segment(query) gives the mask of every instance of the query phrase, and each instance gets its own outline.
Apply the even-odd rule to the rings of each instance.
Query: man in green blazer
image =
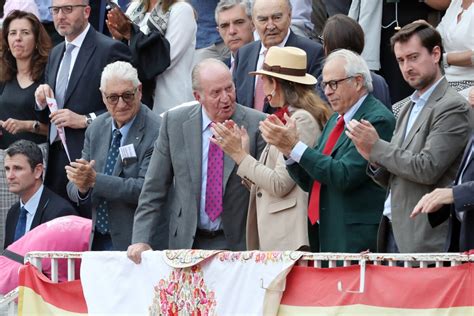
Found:
[[[360,252],[366,250],[375,251],[378,222],[383,210],[385,191],[376,186],[366,174],[366,161],[358,152],[351,140],[344,134],[345,125],[351,120],[367,120],[372,124],[383,139],[390,140],[395,126],[395,118],[387,108],[370,93],[373,89],[369,70],[365,62],[359,55],[347,50],[338,50],[328,56],[323,71],[324,80],[321,85],[335,113],[329,120],[323,131],[318,145],[313,149],[298,141],[295,123],[290,117],[286,126],[272,117],[261,123],[262,135],[267,142],[277,147],[287,157],[288,171],[300,187],[311,193],[308,213],[310,220],[310,231],[316,229],[316,222],[319,212],[319,245],[314,243],[315,238],[310,238],[312,251],[333,252]]]

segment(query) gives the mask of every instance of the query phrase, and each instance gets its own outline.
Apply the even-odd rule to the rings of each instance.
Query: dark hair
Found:
[[[414,35],[418,36],[423,47],[425,47],[431,55],[434,48],[437,46],[440,48],[441,53],[444,52],[441,35],[438,31],[429,24],[425,22],[413,22],[408,24],[403,27],[396,33],[392,36],[390,40],[392,51],[394,50],[394,46],[397,42],[404,43],[408,42]],[[442,59],[441,57],[437,64],[441,67]]]
[[[327,20],[322,33],[323,43],[326,55],[328,55],[333,51],[339,49],[348,49],[360,55],[364,48],[364,32],[361,26],[353,19],[343,14],[337,14],[332,16]]]
[[[2,40],[3,53],[0,62],[1,67],[0,74],[0,81],[11,81],[16,75],[18,70],[17,69],[16,60],[13,56],[9,48],[8,41],[8,36],[10,24],[13,20],[20,19],[26,19],[31,23],[36,45],[31,58],[30,68],[31,78],[33,81],[37,81],[42,78],[52,44],[49,36],[42,24],[34,14],[27,12],[18,10],[14,10],[6,17],[3,23],[2,36],[1,42]]]
[[[293,82],[270,76],[266,76],[271,80],[273,79],[278,82],[281,88],[285,101],[293,107],[303,109],[309,112],[315,119],[319,123],[321,128],[323,128],[332,113],[319,96],[315,93],[315,89],[313,85],[306,85]]]
[[[10,157],[21,154],[27,157],[28,163],[30,164],[32,171],[39,164],[43,164],[43,157],[42,152],[38,145],[31,141],[27,140],[18,140],[11,144],[5,151],[6,155]]]

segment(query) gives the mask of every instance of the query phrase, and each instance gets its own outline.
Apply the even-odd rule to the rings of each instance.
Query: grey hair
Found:
[[[227,65],[221,61],[217,59],[213,58],[208,58],[203,60],[194,66],[191,76],[192,82],[192,87],[193,91],[202,91],[202,88],[200,82],[200,75],[201,69],[205,67],[210,64],[215,64],[220,65],[230,72],[230,71]]]
[[[286,0],[286,2],[290,12],[292,12],[292,5],[290,0]],[[253,11],[255,4],[258,1],[256,0],[251,1],[253,2],[252,5],[252,11]]]
[[[361,75],[364,80],[364,86],[369,92],[373,92],[373,87],[371,74],[367,64],[365,60],[358,54],[352,51],[345,49],[339,49],[341,50],[336,50],[329,54],[325,60],[325,64],[335,59],[341,58],[346,61],[344,68],[347,76]]]
[[[140,84],[137,71],[130,63],[121,61],[117,61],[107,65],[104,69],[102,73],[100,85],[100,89],[102,92],[105,88],[106,84],[110,79],[115,78],[126,81],[132,81],[134,88],[138,87]]]
[[[215,18],[217,25],[219,24],[218,17],[219,13],[229,10],[238,5],[242,6],[244,9],[247,16],[251,19],[252,19],[252,3],[248,0],[220,0],[216,7],[215,12]]]

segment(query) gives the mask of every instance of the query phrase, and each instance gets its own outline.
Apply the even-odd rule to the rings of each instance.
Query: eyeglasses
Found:
[[[324,91],[326,87],[327,85],[328,87],[328,84],[332,91],[333,91],[337,90],[338,86],[339,83],[352,78],[355,76],[349,76],[338,80],[324,81],[321,82],[321,87],[323,90]]]
[[[104,95],[108,102],[109,103],[112,105],[117,105],[119,101],[120,97],[126,104],[131,103],[134,99],[137,89],[135,88],[132,93],[129,91],[124,93],[120,95],[116,94],[106,95],[104,92]]]
[[[66,15],[71,14],[74,8],[79,7],[85,7],[88,5],[68,5],[66,6],[52,6],[48,7],[49,10],[52,15],[58,15],[61,10],[62,12],[62,13]]]

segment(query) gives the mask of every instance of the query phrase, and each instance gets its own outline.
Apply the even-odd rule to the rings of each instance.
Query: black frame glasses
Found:
[[[322,81],[320,85],[324,92],[326,86],[330,85],[329,86],[332,91],[336,91],[339,83],[344,81],[350,79],[354,78],[354,76],[347,76],[349,77],[342,78],[342,79],[326,81]]]
[[[121,97],[123,101],[128,104],[132,102],[134,100],[137,90],[137,88],[136,88],[132,91],[134,92],[127,91],[119,95],[117,94],[106,95],[104,92],[104,95],[108,102],[109,103],[112,105],[117,105],[119,101],[119,100]]]
[[[61,10],[63,14],[67,15],[71,14],[75,7],[87,7],[87,5],[66,5],[64,6],[52,6],[48,7],[49,10],[52,15],[58,15]]]

